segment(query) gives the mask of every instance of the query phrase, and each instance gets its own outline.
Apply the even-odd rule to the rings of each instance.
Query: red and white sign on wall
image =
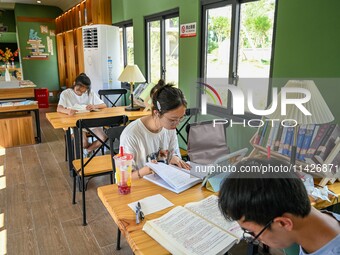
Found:
[[[194,23],[181,24],[180,27],[180,36],[181,38],[188,37],[195,37],[196,35],[196,22],[192,22]]]

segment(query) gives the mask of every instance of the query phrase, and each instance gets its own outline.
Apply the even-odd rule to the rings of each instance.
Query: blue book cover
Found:
[[[268,122],[265,122],[264,127],[262,131],[259,143],[259,145],[263,145],[262,144],[264,141],[264,137],[266,133],[268,124]]]
[[[312,139],[314,131],[316,125],[312,124],[311,124],[307,126],[304,137],[302,144],[301,149],[297,157],[298,160],[304,161],[304,160],[306,153],[310,146]]]
[[[289,127],[288,126],[286,135],[285,140],[283,145],[283,149],[282,154],[285,155],[289,155],[289,148],[290,148],[293,141],[294,133],[294,127]]]
[[[298,134],[297,137],[297,141],[296,145],[297,147],[296,154],[296,158],[298,158],[298,154],[300,153],[302,146],[302,145],[306,131],[306,129],[307,125],[301,125],[299,128]]]

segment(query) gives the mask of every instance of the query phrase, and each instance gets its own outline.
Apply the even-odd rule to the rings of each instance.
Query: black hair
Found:
[[[219,208],[226,219],[240,220],[243,216],[245,221],[251,221],[263,226],[275,218],[281,216],[285,213],[290,213],[299,217],[305,217],[311,212],[311,206],[306,189],[302,181],[295,173],[290,171],[290,165],[286,162],[273,159],[268,159],[251,158],[239,162],[236,166],[236,171],[232,173],[226,178],[221,187],[219,195]],[[266,169],[272,169],[272,172],[265,172],[257,171]],[[282,169],[278,172],[274,172],[273,169]],[[252,173],[249,169],[253,169]]]
[[[150,93],[150,96],[152,100],[152,113],[155,109],[156,110],[162,115],[167,112],[175,109],[181,106],[187,107],[187,102],[182,91],[180,89],[176,88],[175,88],[173,84],[165,84],[164,80],[159,80],[157,84],[153,87]]]
[[[89,77],[84,73],[80,73],[76,78],[73,85],[73,90],[74,88],[74,87],[78,85],[83,86],[87,88],[87,92],[89,95],[91,88],[91,81]]]

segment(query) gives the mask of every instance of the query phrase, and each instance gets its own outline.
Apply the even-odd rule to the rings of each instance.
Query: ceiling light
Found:
[[[36,3],[41,4],[41,1],[39,0],[36,1],[38,2]]]

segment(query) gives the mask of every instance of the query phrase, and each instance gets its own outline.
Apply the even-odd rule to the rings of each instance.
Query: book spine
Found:
[[[258,145],[260,141],[261,135],[263,131],[264,125],[263,125],[257,129],[257,132],[254,139],[253,144],[257,144]]]
[[[261,133],[260,142],[259,140],[259,145],[262,145],[264,141],[263,142],[266,131],[267,133],[268,122],[265,122],[264,127]]]
[[[273,149],[274,151],[274,147],[275,145],[276,139],[279,129],[280,125],[281,127],[280,122],[275,122],[274,126],[274,130],[272,140],[270,146],[272,151]]]
[[[340,137],[338,137],[335,141],[335,145],[334,147],[327,157],[325,161],[328,164],[332,164],[336,163],[338,167],[340,163],[339,159],[337,162],[336,159],[336,158],[340,158]],[[335,170],[336,172],[336,169]]]
[[[328,131],[327,132],[323,140],[315,154],[315,156],[316,160],[320,163],[323,163],[325,159],[326,159],[330,152],[334,147],[335,145],[335,141],[340,134],[339,127],[337,124],[332,124]]]
[[[288,127],[284,127],[283,129],[281,138],[279,147],[278,152],[278,153],[283,154],[284,141],[285,141],[287,133]]]
[[[292,142],[294,135],[294,127],[288,127],[285,139],[283,146],[283,149],[282,154],[284,155],[288,155],[289,153],[289,149],[292,143]]]
[[[283,131],[283,128],[285,128],[281,125],[279,125],[279,126],[276,138],[274,143],[274,147],[273,149],[274,151],[278,151],[279,149],[281,139]]]
[[[305,159],[311,158],[313,157],[321,142],[324,136],[330,125],[328,124],[324,124],[320,125],[317,133],[311,145],[306,154]]]
[[[301,149],[297,157],[298,160],[304,161],[305,156],[308,149],[311,143],[313,135],[315,128],[316,125],[312,124],[309,125],[308,124],[306,130],[302,144]]]
[[[274,136],[276,131],[275,130],[277,126],[277,123],[275,122],[273,122],[273,126],[270,130],[270,133],[269,133],[267,142],[266,147],[269,147],[267,146],[271,147],[273,142]]]
[[[296,143],[297,148],[296,153],[296,158],[298,158],[298,156],[301,150],[304,138],[306,131],[307,125],[301,125],[299,128],[297,139],[297,145]]]
[[[267,149],[267,145],[269,137],[270,134],[274,134],[270,132],[272,131],[270,130],[273,130],[273,125],[270,123],[268,123],[266,132],[265,132],[262,143],[261,142],[261,146],[266,147]]]

